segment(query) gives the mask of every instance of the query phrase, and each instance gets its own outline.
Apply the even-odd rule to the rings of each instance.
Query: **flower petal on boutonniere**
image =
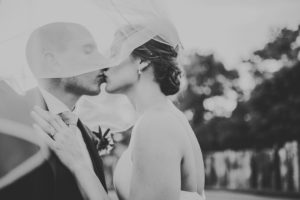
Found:
[[[106,155],[110,153],[114,146],[114,139],[113,141],[112,132],[111,134],[110,129],[107,129],[103,135],[102,132],[100,125],[97,132],[93,132],[97,138],[96,139],[96,148],[100,156]]]

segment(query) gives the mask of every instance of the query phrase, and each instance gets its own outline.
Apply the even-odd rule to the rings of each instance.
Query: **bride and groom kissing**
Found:
[[[26,47],[26,56],[29,65],[38,82],[38,86],[25,94],[30,98],[39,97],[39,102],[29,101],[33,108],[31,115],[35,122],[34,128],[55,154],[50,161],[52,170],[55,177],[53,181],[53,199],[109,199],[106,186],[103,169],[103,164],[93,141],[94,135],[73,112],[77,102],[83,95],[98,95],[102,84],[105,83],[105,90],[110,93],[126,94],[140,116],[134,126],[129,146],[119,160],[114,173],[114,183],[117,194],[120,200],[161,199],[168,200],[175,199],[188,200],[205,199],[204,190],[204,168],[201,150],[194,133],[183,113],[179,111],[167,97],[179,92],[181,72],[176,61],[178,53],[174,44],[157,40],[153,37],[136,47],[112,65],[99,52],[94,38],[84,26],[73,23],[58,22],[45,25],[37,29],[31,34]],[[112,45],[113,59],[122,54],[125,46],[128,34],[116,34],[115,42],[120,42]],[[125,26],[122,33],[133,30]]]

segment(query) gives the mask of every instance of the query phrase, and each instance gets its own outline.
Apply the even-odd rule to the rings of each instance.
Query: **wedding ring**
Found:
[[[57,133],[55,129],[51,126],[50,129],[50,133],[49,133],[52,138],[54,139],[54,138],[56,134]]]

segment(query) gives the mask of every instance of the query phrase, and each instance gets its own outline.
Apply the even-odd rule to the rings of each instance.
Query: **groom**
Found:
[[[60,115],[66,123],[75,118],[75,123],[77,126],[79,134],[73,136],[79,138],[81,145],[77,148],[82,148],[86,153],[86,161],[92,168],[106,190],[106,185],[104,175],[102,161],[91,139],[92,133],[80,120],[73,112],[77,102],[82,95],[98,95],[100,92],[100,85],[105,82],[105,77],[103,73],[105,71],[104,66],[99,66],[104,60],[97,48],[96,42],[88,30],[79,24],[58,22],[45,25],[35,30],[31,35],[27,43],[26,52],[27,60],[32,72],[38,80],[38,87],[33,89],[26,94],[26,99],[29,99],[27,104],[38,105],[56,115]],[[54,191],[54,199],[81,199],[80,191],[72,174],[55,155],[52,160],[52,169],[55,176]]]

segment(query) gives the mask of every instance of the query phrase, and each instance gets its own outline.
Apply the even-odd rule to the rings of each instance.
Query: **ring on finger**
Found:
[[[49,133],[52,138],[54,139],[55,136],[57,132],[54,127],[51,126],[49,131],[51,131]]]

